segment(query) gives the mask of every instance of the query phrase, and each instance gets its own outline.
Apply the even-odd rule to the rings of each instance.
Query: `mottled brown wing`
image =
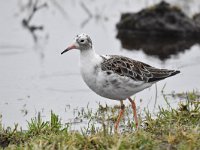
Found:
[[[106,59],[106,58],[102,56],[102,57],[104,60],[101,65],[102,65],[101,69],[104,71],[107,71],[107,74],[110,74],[111,72],[112,71],[117,74],[121,76],[124,76],[129,77],[136,81],[153,82],[155,82],[163,79],[174,75],[178,73],[180,73],[180,71],[170,70],[164,69],[160,69],[156,68],[144,63],[130,59],[130,58],[114,55],[113,55],[109,57],[111,58]]]

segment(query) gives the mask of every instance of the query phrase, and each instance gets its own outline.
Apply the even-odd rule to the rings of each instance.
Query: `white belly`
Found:
[[[145,83],[142,81],[137,82],[128,77],[121,76],[113,73],[108,75],[105,71],[101,71],[101,68],[98,68],[98,69],[94,67],[93,69],[82,69],[82,76],[85,82],[94,92],[103,97],[104,97],[115,100],[124,100],[129,97],[142,90],[151,86],[153,84],[149,83]]]

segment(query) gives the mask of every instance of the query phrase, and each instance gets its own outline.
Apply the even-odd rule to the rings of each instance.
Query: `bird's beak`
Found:
[[[62,54],[72,49],[76,49],[78,48],[74,45],[76,44],[73,44],[68,47],[62,52],[60,53]]]

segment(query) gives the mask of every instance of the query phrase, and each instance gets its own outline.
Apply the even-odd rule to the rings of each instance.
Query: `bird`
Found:
[[[63,54],[71,50],[76,49],[80,50],[80,69],[83,80],[92,91],[101,96],[112,100],[116,100],[120,102],[120,110],[114,127],[117,131],[119,126],[120,120],[124,113],[125,107],[123,101],[127,99],[130,101],[132,107],[135,124],[136,128],[138,128],[138,120],[137,116],[135,100],[132,99],[131,96],[145,89],[151,87],[155,83],[166,78],[173,76],[181,72],[177,70],[160,69],[149,65],[140,61],[135,60],[124,56],[118,55],[101,55],[97,54],[93,48],[93,44],[90,36],[84,33],[82,33],[75,36],[74,40],[65,50],[60,53]]]

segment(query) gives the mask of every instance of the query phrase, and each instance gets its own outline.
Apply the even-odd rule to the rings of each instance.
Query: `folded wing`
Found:
[[[108,71],[106,72],[112,71],[117,74],[121,76],[124,76],[129,77],[136,81],[152,82],[156,82],[158,81],[166,78],[177,74],[181,72],[176,70],[159,69],[151,66],[142,62],[136,61],[129,58],[115,55],[112,55],[108,57],[110,58],[101,57],[105,60],[102,63],[101,69],[104,71]]]

